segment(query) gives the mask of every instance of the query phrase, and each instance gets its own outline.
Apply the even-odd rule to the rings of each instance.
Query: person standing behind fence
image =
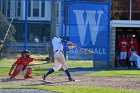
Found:
[[[68,68],[65,58],[63,52],[63,47],[61,38],[59,36],[55,36],[52,40],[53,50],[54,52],[54,56],[55,66],[47,72],[47,73],[42,75],[42,79],[45,80],[47,76],[58,70],[59,70],[62,66],[65,72],[68,77],[68,80],[71,81],[75,81],[71,76],[69,71]]]
[[[3,42],[0,38],[0,58],[2,55],[2,50],[3,46]]]
[[[126,41],[125,35],[122,35],[122,39],[118,42],[118,46],[120,53],[120,60],[119,61],[121,66],[125,66],[126,65],[126,61],[128,48],[129,45],[127,39]]]
[[[138,53],[139,44],[137,39],[135,35],[132,35],[129,41],[130,49],[131,50],[135,50],[136,53]]]
[[[130,56],[129,60],[132,61],[137,61],[135,57],[137,57],[135,55],[137,55],[138,57],[138,52],[139,48],[138,50],[139,46],[138,40],[137,40],[135,35],[132,35],[129,41],[129,46],[130,44],[129,51],[129,58]],[[136,66],[135,62],[133,65],[134,66]],[[135,54],[133,55],[131,54]]]

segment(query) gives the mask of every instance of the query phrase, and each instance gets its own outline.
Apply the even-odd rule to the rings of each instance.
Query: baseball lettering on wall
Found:
[[[103,60],[107,58],[108,50],[108,44],[109,36],[108,38],[109,33],[109,29],[108,28],[109,24],[108,14],[109,16],[108,8],[108,4],[104,4],[100,3],[99,4],[95,3],[73,3],[70,7],[70,11],[69,16],[70,18],[69,22],[70,21],[70,40],[81,47],[91,50],[94,52],[95,52],[95,54],[94,56],[81,51],[80,49],[73,49],[69,51],[69,59],[82,59],[80,60],[87,59],[92,59],[94,58],[96,60]]]

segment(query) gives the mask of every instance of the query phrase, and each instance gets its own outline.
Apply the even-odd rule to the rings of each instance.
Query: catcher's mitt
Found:
[[[41,60],[43,61],[47,61],[45,62],[49,63],[53,60],[52,59],[51,57],[47,57],[44,59]]]

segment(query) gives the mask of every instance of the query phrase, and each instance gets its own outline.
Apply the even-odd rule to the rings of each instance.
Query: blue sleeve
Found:
[[[67,45],[67,40],[61,40],[61,41],[64,46],[64,48],[63,46],[64,50],[68,51],[69,49]]]
[[[67,44],[67,41],[66,40],[62,40],[60,41],[64,44]]]

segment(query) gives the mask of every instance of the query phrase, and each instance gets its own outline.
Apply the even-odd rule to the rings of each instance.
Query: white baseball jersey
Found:
[[[53,50],[54,52],[58,50],[59,51],[63,51],[63,47],[60,37],[54,37],[52,40]]]
[[[57,37],[55,36],[52,40],[53,49],[54,53],[55,65],[53,68],[54,71],[56,71],[60,69],[62,66],[64,70],[68,69],[68,68],[63,52],[62,54],[63,48],[62,42],[60,38],[61,37]]]

